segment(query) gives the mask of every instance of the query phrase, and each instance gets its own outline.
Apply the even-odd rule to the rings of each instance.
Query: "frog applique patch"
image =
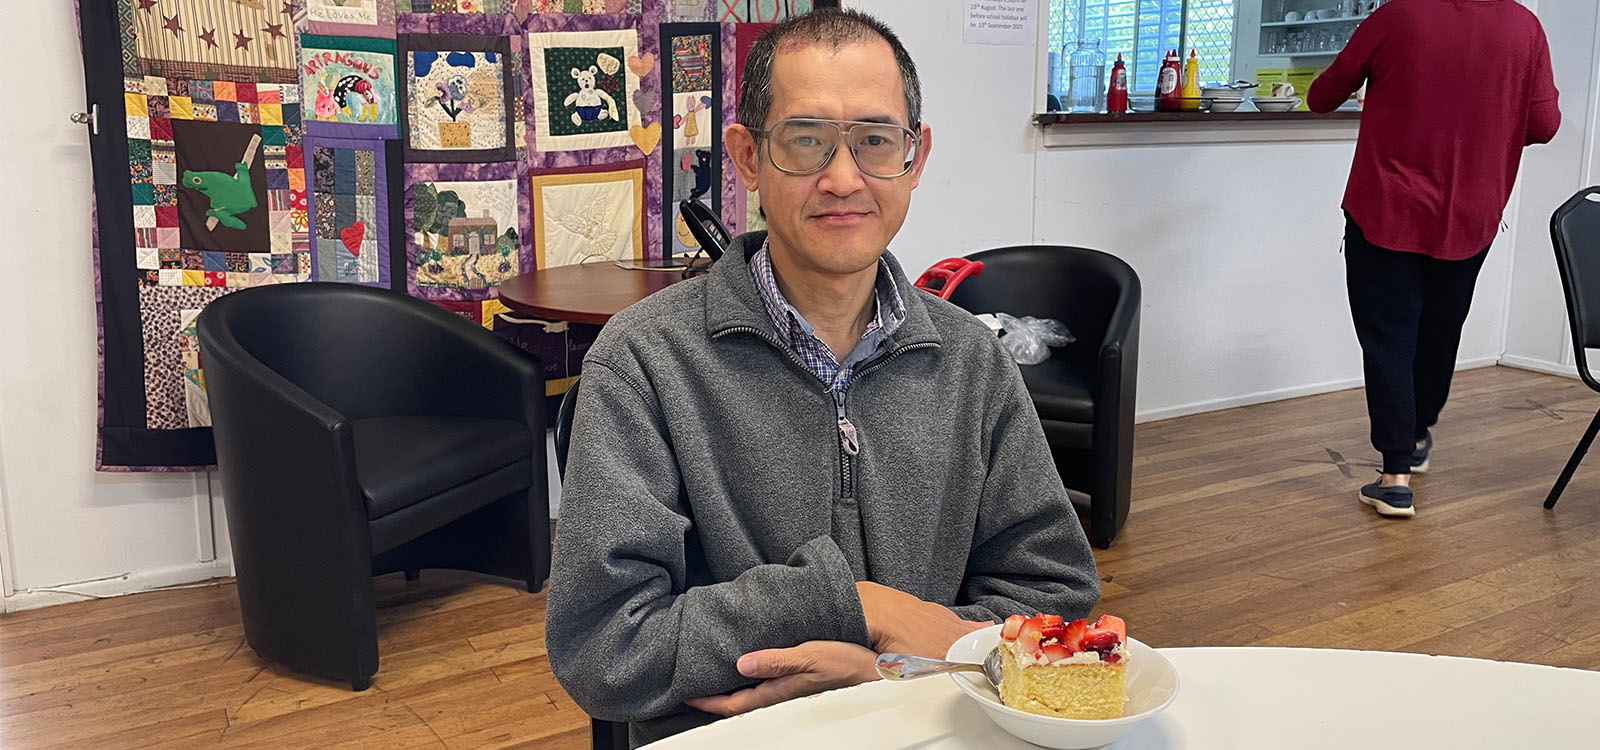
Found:
[[[255,160],[261,141],[259,135],[253,136],[241,160],[235,164],[232,175],[217,171],[184,171],[179,183],[183,188],[200,193],[209,201],[210,208],[205,211],[207,217],[206,228],[213,231],[219,225],[237,230],[244,230],[248,228],[239,216],[257,207],[256,192],[252,184],[250,170]]]

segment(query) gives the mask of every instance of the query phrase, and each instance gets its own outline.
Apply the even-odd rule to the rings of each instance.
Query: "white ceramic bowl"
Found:
[[[1101,747],[1118,740],[1172,703],[1178,693],[1178,674],[1172,664],[1156,650],[1131,637],[1128,641],[1129,656],[1127,678],[1128,700],[1123,718],[1100,720],[1064,719],[1033,714],[1004,706],[996,692],[981,674],[968,672],[950,675],[958,686],[1001,728],[1022,740],[1049,748],[1064,750],[1082,750]],[[974,632],[956,641],[945,656],[949,660],[976,663],[981,662],[998,642],[1001,625],[995,625]]]
[[[1213,112],[1232,112],[1238,109],[1247,96],[1247,90],[1223,86],[1210,86],[1202,89],[1202,109]]]
[[[1259,112],[1285,112],[1293,110],[1300,105],[1300,97],[1255,97],[1252,101]]]

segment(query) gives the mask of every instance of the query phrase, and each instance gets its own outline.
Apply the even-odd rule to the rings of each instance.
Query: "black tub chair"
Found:
[[[1099,251],[1067,246],[1021,246],[987,250],[966,257],[984,263],[983,274],[965,279],[948,299],[973,313],[1003,312],[1020,317],[1052,318],[1063,321],[1077,340],[1052,351],[1052,358],[1040,364],[1020,367],[1066,487],[1089,495],[1089,538],[1094,547],[1108,549],[1126,520],[1130,506],[1141,289],[1137,273],[1123,260]]]
[[[307,283],[245,289],[214,301],[199,315],[198,330],[246,641],[262,657],[323,678],[348,681],[355,690],[365,690],[379,666],[372,576],[400,570],[413,580],[424,567],[469,570],[510,578],[537,592],[548,576],[550,550],[544,431],[544,379],[538,362],[479,327],[431,304],[392,292],[345,284]]]

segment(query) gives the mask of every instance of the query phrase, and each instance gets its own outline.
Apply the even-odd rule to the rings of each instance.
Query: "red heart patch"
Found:
[[[364,238],[366,228],[363,222],[358,220],[350,226],[343,229],[340,234],[342,242],[352,255],[359,256],[362,242]]]

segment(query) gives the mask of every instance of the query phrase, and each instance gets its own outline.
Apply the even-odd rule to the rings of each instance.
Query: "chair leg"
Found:
[[[352,690],[356,692],[364,691],[370,687],[371,683],[371,677],[363,677],[361,678],[353,679],[351,682]]]
[[[1093,547],[1100,550],[1108,550],[1115,538],[1117,530],[1109,524],[1091,522],[1089,540]]]
[[[1557,481],[1544,502],[1544,508],[1552,509],[1572,477],[1600,430],[1600,411],[1598,411],[1567,463]]]
[[[404,570],[404,579],[407,581],[417,581],[420,577],[420,569],[414,568],[408,568]]]
[[[591,747],[595,750],[625,750],[629,747],[628,724],[591,719]]]

